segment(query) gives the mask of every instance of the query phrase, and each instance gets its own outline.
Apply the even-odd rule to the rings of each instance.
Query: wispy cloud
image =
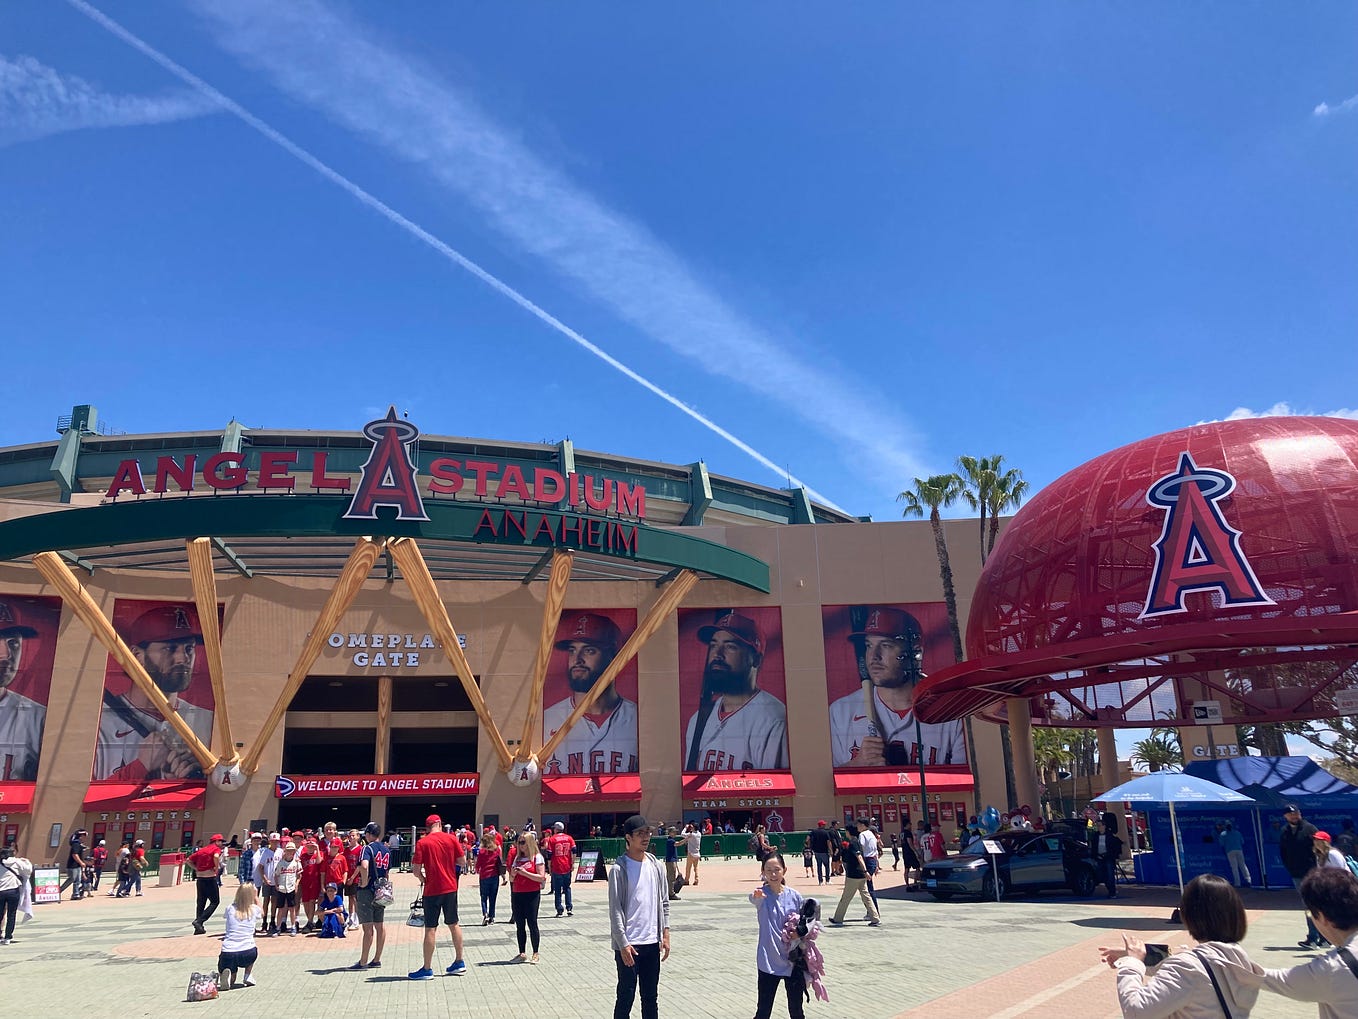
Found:
[[[1358,94],[1341,101],[1337,106],[1331,106],[1324,102],[1319,103],[1313,110],[1313,116],[1322,118],[1334,115],[1349,113],[1358,110]]]
[[[607,352],[521,293],[324,162],[305,149],[84,0],[66,0],[69,5],[215,103],[231,115],[367,207],[470,274],[612,368],[736,447],[767,469],[786,478],[790,485],[804,487],[813,500],[835,509],[841,508],[791,473],[785,473],[774,461],[693,407]]]
[[[1358,409],[1350,409],[1344,408],[1321,412],[1295,408],[1285,401],[1281,401],[1266,409],[1258,411],[1245,407],[1238,407],[1229,413],[1224,420],[1236,420],[1254,418],[1288,416],[1319,416],[1358,419]]]
[[[114,95],[102,91],[82,78],[63,74],[31,57],[22,55],[12,58],[0,55],[0,146],[74,130],[156,124],[194,118],[214,111],[219,107],[201,94],[186,88],[158,96]]]
[[[313,0],[288,4],[251,0],[224,5],[192,0],[221,45],[247,65],[263,72],[284,92],[420,170],[479,212],[517,248],[534,256],[649,337],[714,374],[754,390],[843,444],[853,457],[871,463],[898,488],[901,479],[923,472],[915,436],[895,407],[826,358],[813,361],[741,313],[644,225],[606,205],[528,147],[512,128],[494,120],[468,94],[413,57],[374,41],[372,30]]]

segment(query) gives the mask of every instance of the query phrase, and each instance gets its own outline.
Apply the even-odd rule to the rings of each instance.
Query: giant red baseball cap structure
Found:
[[[928,677],[915,695],[921,719],[934,723],[974,713],[1002,719],[1005,698],[1029,698],[1034,724],[1095,727],[1193,724],[1194,701],[1219,701],[1225,725],[1330,717],[1358,710],[1358,420],[1312,417],[1271,417],[1211,423],[1155,436],[1092,459],[1046,487],[1016,514],[982,570],[966,626],[967,661]]]

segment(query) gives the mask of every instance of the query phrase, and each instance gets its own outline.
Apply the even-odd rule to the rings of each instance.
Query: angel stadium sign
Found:
[[[242,452],[224,451],[205,457],[200,464],[197,454],[157,456],[152,466],[132,457],[120,461],[104,497],[113,501],[126,494],[134,496],[252,491],[279,494],[295,494],[301,478],[313,493],[352,493],[345,519],[376,519],[378,507],[394,508],[400,520],[427,520],[411,447],[421,433],[410,421],[398,418],[393,405],[384,418],[367,423],[362,433],[374,443],[357,479],[329,474],[327,451],[315,450],[305,464],[298,450],[261,450],[253,480]],[[512,502],[641,519],[646,518],[645,487],[614,479],[537,467],[528,476],[519,465],[487,460],[440,457],[430,461],[426,491],[434,496],[464,493],[481,501]]]

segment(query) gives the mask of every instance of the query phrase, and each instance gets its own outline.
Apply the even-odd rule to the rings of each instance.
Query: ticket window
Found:
[[[6,823],[3,827],[3,846],[13,848],[17,846],[20,826],[16,823]]]
[[[92,825],[92,832],[91,847],[97,846],[101,840],[107,841],[107,824],[104,822],[97,822]]]
[[[969,820],[969,817],[965,803],[957,802],[954,805],[956,819],[959,827],[965,827]]]
[[[137,823],[133,818],[123,822],[122,831],[122,845],[132,845],[136,838]]]
[[[163,850],[165,845],[166,822],[162,821],[156,821],[153,826],[152,843],[153,850]]]
[[[189,849],[193,847],[194,841],[195,822],[191,820],[187,820],[183,822],[182,836],[180,843],[182,849]]]

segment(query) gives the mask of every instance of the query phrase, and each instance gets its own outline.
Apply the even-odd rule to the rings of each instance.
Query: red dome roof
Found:
[[[1347,644],[1358,640],[1358,421],[1333,418],[1268,417],[1200,425],[1136,442],[1091,460],[1043,489],[1014,517],[981,573],[966,629],[967,662],[932,677],[920,690],[921,717],[953,717],[1005,697],[1042,692],[1092,667],[1159,657],[1139,670],[1143,677],[1181,672],[1188,654],[1196,672],[1239,665],[1241,653],[1284,647]]]

